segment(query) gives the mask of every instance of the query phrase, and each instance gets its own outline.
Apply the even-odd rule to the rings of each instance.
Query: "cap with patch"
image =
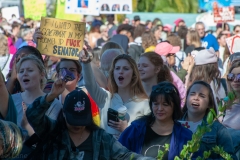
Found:
[[[70,125],[75,126],[87,126],[93,123],[91,109],[91,103],[89,98],[87,94],[83,91],[79,89],[76,89],[68,94],[65,99],[63,107],[63,111],[65,115],[67,123]]]

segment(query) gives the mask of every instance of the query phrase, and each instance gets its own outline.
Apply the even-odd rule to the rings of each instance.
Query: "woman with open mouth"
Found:
[[[207,123],[207,116],[210,111],[210,109],[214,109],[215,113],[217,113],[217,110],[214,98],[213,92],[210,85],[207,83],[203,81],[195,81],[189,88],[187,92],[186,103],[183,109],[184,115],[182,119],[182,120],[186,121],[191,122],[191,125],[189,129],[194,133],[197,131],[197,127],[201,125],[206,125]],[[223,150],[232,156],[233,159],[235,159],[234,150],[232,140],[230,135],[227,129],[217,120],[216,119],[210,127],[212,131],[208,132],[207,132],[202,136],[199,150],[195,153],[194,154],[192,158],[197,157],[198,156],[203,157],[203,152],[212,150],[214,146],[219,146],[223,147]],[[221,156],[216,154],[212,151],[209,159],[221,159]]]
[[[80,61],[82,62],[83,72],[83,76],[85,83],[86,88],[95,102],[96,102],[100,110],[101,116],[101,127],[111,134],[116,138],[118,138],[121,132],[125,130],[126,127],[130,125],[132,121],[141,116],[148,114],[150,110],[148,106],[148,97],[141,83],[140,76],[135,61],[129,56],[125,54],[119,56],[115,58],[112,64],[109,74],[109,91],[99,87],[95,80],[90,63],[91,59],[91,53],[84,49],[85,51],[80,54]],[[108,109],[110,108],[118,112],[119,109],[126,108],[126,114],[122,119],[116,118],[115,120],[111,119],[108,120]],[[88,51],[91,49],[88,46]]]

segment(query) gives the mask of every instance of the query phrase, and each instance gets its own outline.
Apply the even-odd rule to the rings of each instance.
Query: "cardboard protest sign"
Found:
[[[42,18],[40,17],[45,17],[47,13],[46,8],[46,1],[44,0],[25,0],[23,1],[24,7],[24,15],[26,18],[30,18],[34,20],[39,20]]]
[[[213,5],[213,6],[214,22],[217,23],[231,22],[235,20],[235,10],[233,6],[227,7],[220,7],[222,8],[218,7],[218,5],[216,1]]]
[[[229,50],[231,54],[235,53],[240,51],[240,44],[239,46],[240,42],[240,34],[234,36],[227,38],[226,37],[226,42]]]
[[[86,24],[82,22],[77,22],[73,21],[50,18],[43,17],[42,16],[40,29],[43,34],[43,38],[38,40],[38,48],[41,53],[46,55],[53,56],[70,59],[78,60],[80,51],[82,50],[84,42],[85,30],[85,28]]]

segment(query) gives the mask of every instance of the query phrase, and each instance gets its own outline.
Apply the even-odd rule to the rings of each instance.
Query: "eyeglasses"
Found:
[[[239,82],[240,82],[240,73],[236,74],[236,75],[232,73],[229,73],[227,76],[227,80],[232,82],[233,81],[235,80],[236,77],[236,81]]]
[[[156,85],[152,87],[152,92],[156,92],[156,93],[160,92],[164,92],[170,94],[168,93],[173,93],[173,92],[177,93],[177,92],[174,87],[166,85],[164,86]]]

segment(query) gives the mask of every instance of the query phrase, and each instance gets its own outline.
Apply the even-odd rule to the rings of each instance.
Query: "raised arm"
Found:
[[[80,55],[80,59],[82,66],[83,70],[82,71],[85,84],[86,88],[90,94],[93,99],[98,105],[101,104],[105,103],[107,97],[110,97],[110,93],[103,89],[98,86],[100,85],[97,84],[95,79],[94,76],[91,65],[90,63],[92,58],[92,54],[86,50],[86,48],[82,51]]]
[[[45,114],[51,105],[51,104],[54,100],[56,98],[64,91],[66,84],[67,83],[62,80],[56,80],[58,81],[54,82],[53,87],[51,91],[48,95],[41,97],[37,98],[28,108],[26,112],[26,114],[28,121],[33,128],[36,133],[39,137],[43,138],[53,132],[57,127],[57,121],[53,120],[46,115]]]

